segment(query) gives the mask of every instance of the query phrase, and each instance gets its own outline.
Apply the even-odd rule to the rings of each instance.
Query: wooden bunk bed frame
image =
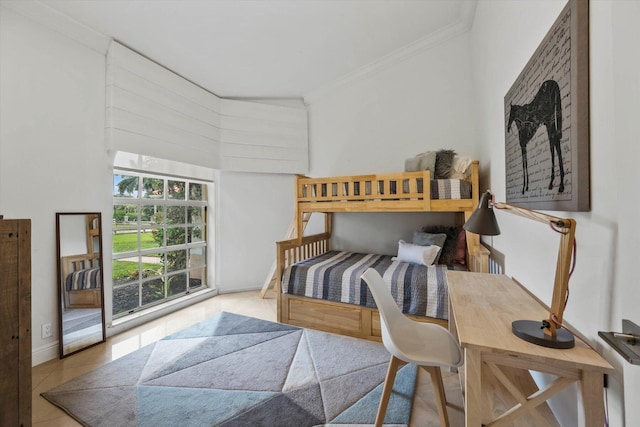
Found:
[[[74,255],[61,257],[61,271],[62,279],[61,284],[66,308],[102,308],[102,288],[94,288],[78,290],[67,290],[65,284],[66,279],[68,275],[76,271],[93,267],[99,265],[100,253],[86,253],[88,254]]]
[[[389,174],[319,178],[297,177],[296,184],[295,222],[296,238],[277,242],[276,269],[276,291],[278,295],[278,322],[377,341],[382,341],[378,310],[367,307],[282,293],[282,279],[284,271],[291,265],[326,252],[330,250],[331,224],[331,214],[335,212],[462,212],[466,221],[478,204],[479,190],[478,160],[471,163],[471,173],[468,179],[472,186],[472,199],[450,199],[432,200],[430,189],[431,178],[429,171]],[[467,265],[470,271],[488,272],[488,250],[479,243],[479,236],[467,233]],[[325,213],[325,233],[302,237],[302,232],[309,213]],[[412,319],[423,322],[434,323],[447,327],[448,321],[440,319],[409,315]],[[423,192],[418,192],[418,180],[422,180]]]

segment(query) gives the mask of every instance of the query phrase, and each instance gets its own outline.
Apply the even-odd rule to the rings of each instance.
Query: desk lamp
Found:
[[[575,220],[570,218],[560,218],[524,208],[493,201],[493,195],[489,190],[482,195],[477,208],[462,228],[472,233],[491,236],[499,235],[500,231],[493,208],[504,210],[510,213],[549,225],[553,230],[561,234],[553,292],[553,297],[548,319],[540,321],[530,320],[517,320],[512,323],[512,332],[521,339],[541,346],[553,348],[566,349],[574,347],[575,343],[573,335],[566,330],[561,329],[563,312],[568,299],[568,284],[572,269],[572,260],[575,247]]]

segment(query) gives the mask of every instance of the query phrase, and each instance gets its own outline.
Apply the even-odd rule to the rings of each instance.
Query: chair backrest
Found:
[[[405,316],[398,307],[382,277],[375,269],[369,268],[361,277],[367,284],[374,298],[380,314],[383,343],[389,352],[402,360],[411,361],[411,354],[415,354],[416,344],[428,349],[428,353],[424,351],[422,355],[427,364],[443,366],[461,366],[463,362],[462,350],[448,330],[439,325],[414,321]],[[421,329],[420,339],[412,333],[417,329]],[[420,342],[416,343],[417,338]]]

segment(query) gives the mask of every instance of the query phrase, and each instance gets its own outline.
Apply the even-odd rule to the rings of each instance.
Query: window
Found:
[[[207,183],[186,179],[120,171],[114,171],[113,194],[113,318],[117,318],[190,293],[206,286],[206,268],[207,232],[206,228],[207,198]]]

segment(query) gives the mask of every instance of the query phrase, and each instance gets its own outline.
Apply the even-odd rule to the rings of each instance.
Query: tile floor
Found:
[[[52,360],[32,368],[33,395],[33,427],[63,427],[80,425],[65,413],[41,397],[40,393],[134,351],[150,343],[223,311],[232,312],[272,321],[276,321],[276,300],[274,294],[268,294],[266,299],[260,299],[257,291],[220,295],[112,337],[107,342],[86,350],[62,360]],[[420,369],[419,373],[410,426],[415,427],[439,426],[433,391],[428,374]],[[444,373],[444,380],[448,400],[459,407],[463,404],[457,374]],[[460,408],[448,407],[451,426],[464,426],[463,414]]]

